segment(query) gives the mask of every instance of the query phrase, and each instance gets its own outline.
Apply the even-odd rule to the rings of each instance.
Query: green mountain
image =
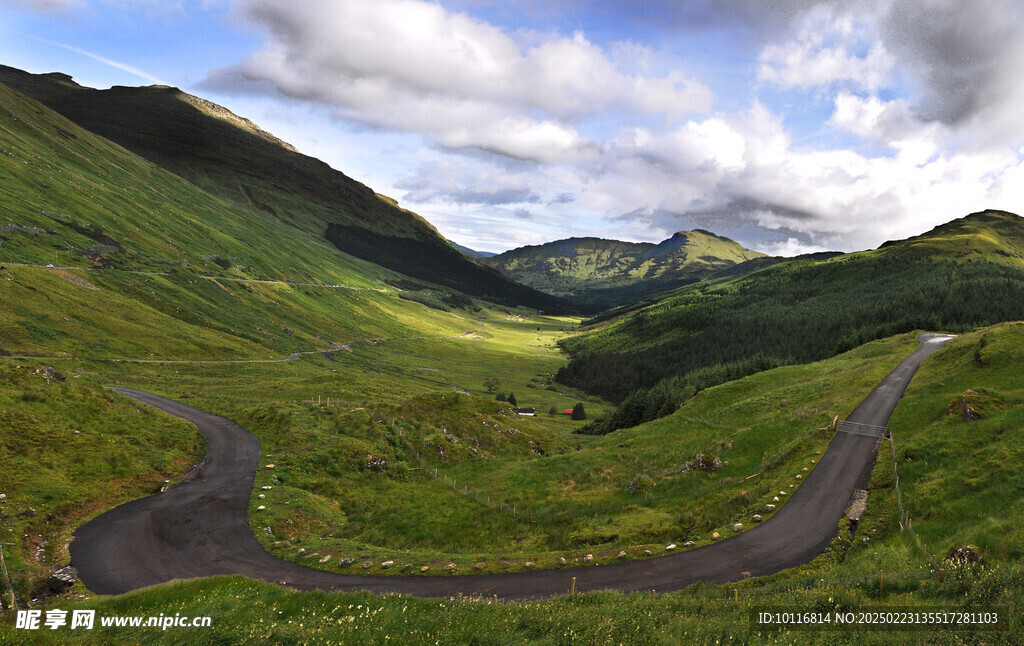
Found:
[[[0,65],[0,82],[38,101],[86,129],[117,144],[223,200],[267,213],[288,226],[324,239],[346,253],[421,280],[500,302],[552,309],[561,307],[557,300],[517,284],[461,255],[423,218],[320,161],[304,155],[247,120],[211,102],[167,86],[121,87],[99,90],[80,86],[65,74],[32,74]]]
[[[585,310],[594,311],[638,301],[642,298],[700,280],[741,263],[766,256],[759,252],[750,250],[729,239],[700,229],[679,233],[658,244],[625,242],[595,238],[572,238],[534,246],[526,246],[508,251],[482,261],[521,283],[553,295],[565,298]]]
[[[1002,211],[986,211],[964,217],[907,240],[886,243],[877,250],[846,254],[827,259],[801,258],[783,262],[749,274],[706,281],[676,291],[626,315],[594,324],[587,332],[562,342],[572,361],[558,375],[559,381],[599,394],[621,404],[618,417],[601,430],[627,426],[672,410],[694,391],[776,365],[814,361],[843,352],[871,340],[917,329],[957,332],[983,325],[1024,318],[1024,218]]]

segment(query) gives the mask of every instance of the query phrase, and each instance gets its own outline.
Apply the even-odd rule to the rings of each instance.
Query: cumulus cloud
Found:
[[[623,214],[661,226],[703,218],[722,231],[735,230],[756,241],[751,224],[760,231],[762,251],[787,253],[826,248],[856,249],[874,246],[883,240],[913,235],[949,219],[989,206],[1019,210],[1024,206],[1024,192],[1014,183],[1024,175],[1024,137],[1023,84],[1017,77],[1017,62],[1024,59],[1024,36],[1020,12],[1004,1],[965,4],[947,0],[829,2],[797,12],[789,25],[772,24],[763,29],[771,33],[758,58],[758,77],[761,82],[810,93],[809,101],[831,100],[834,109],[823,129],[854,135],[867,146],[806,147],[794,142],[781,113],[756,102],[750,112],[718,116],[670,132],[655,131],[620,139],[612,187],[629,186],[627,195],[635,201],[649,195],[645,209],[623,204]],[[764,232],[799,232],[780,241]],[[692,136],[701,131],[713,133],[707,140]],[[794,10],[799,3],[781,3]]]
[[[1020,178],[1024,164],[1019,151],[1005,149],[951,152],[936,146],[935,124],[917,123],[894,143],[899,147],[895,154],[874,155],[847,149],[812,149],[795,145],[780,116],[758,103],[746,112],[690,123],[670,134],[643,133],[619,140],[607,163],[582,197],[588,206],[665,232],[694,224],[743,240],[766,252],[784,253],[829,249],[847,250],[872,247],[885,240],[914,235],[942,222],[988,206],[1019,208],[1022,193],[1009,178]],[[846,124],[867,130],[872,119],[884,121],[887,108],[896,112],[894,129],[906,115],[883,102],[868,101],[847,109]],[[779,232],[796,239],[801,246],[780,247]],[[711,131],[715,135],[704,139],[691,134]],[[725,164],[714,157],[730,150]]]
[[[286,6],[271,0],[237,0],[234,15],[268,34],[261,48],[235,65],[211,73],[205,85],[222,90],[280,95],[325,106],[338,118],[378,128],[421,134],[433,160],[393,181],[405,204],[424,213],[450,236],[482,249],[583,234],[654,241],[681,228],[705,227],[770,253],[789,255],[825,249],[852,250],[919,233],[941,222],[986,207],[1024,210],[1024,96],[1015,65],[1024,58],[1024,22],[1013,0],[962,3],[957,0],[702,0],[619,3],[632,20],[648,20],[673,38],[728,30],[749,49],[742,83],[750,94],[713,113],[712,91],[684,69],[668,69],[655,46],[631,41],[597,44],[584,33],[513,31],[453,9],[475,10],[477,0],[437,3],[412,0],[370,2],[315,0]],[[576,9],[598,11],[609,3],[565,0]],[[813,109],[792,112],[778,96]]]
[[[964,3],[953,0],[915,0],[911,2],[893,2],[890,10],[881,21],[882,36],[887,48],[901,59],[905,71],[916,84],[915,112],[924,120],[935,120],[960,128],[967,135],[960,140],[963,145],[990,145],[1010,139],[1019,142],[1024,136],[1024,112],[1020,108],[1024,92],[1019,76],[1020,62],[1024,56],[1024,24],[1019,3],[1014,0],[989,0],[977,3]]]
[[[867,90],[876,90],[886,82],[894,61],[885,47],[877,38],[872,20],[865,21],[859,20],[849,13],[834,13],[830,7],[822,5],[807,14],[800,22],[800,26],[795,37],[764,47],[759,58],[758,76],[762,80],[788,88],[802,88],[823,86],[839,82]]]
[[[658,114],[667,119],[679,119],[690,112],[710,109],[711,92],[678,70],[660,77],[626,73],[605,51],[578,32],[570,36],[529,33],[509,33],[494,25],[422,0],[382,0],[378,2],[313,0],[290,6],[270,0],[240,0],[236,14],[268,31],[265,47],[234,66],[213,72],[205,85],[223,90],[264,91],[268,88],[289,97],[320,102],[334,107],[339,117],[376,126],[423,133],[448,148],[478,148],[522,159],[555,162],[586,154],[592,145],[576,129],[581,120],[609,110],[620,109]]]
[[[489,205],[532,204],[540,202],[540,198],[528,185],[523,177],[507,173],[496,167],[480,163],[470,165],[447,160],[423,165],[416,175],[396,182],[395,187],[408,191],[402,196],[402,201],[421,204],[438,202],[458,204],[484,204]]]

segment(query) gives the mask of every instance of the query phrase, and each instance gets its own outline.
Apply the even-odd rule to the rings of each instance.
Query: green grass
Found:
[[[964,335],[924,362],[892,419],[898,450],[915,455],[899,462],[904,499],[919,533],[936,553],[969,541],[980,546],[989,566],[981,570],[939,564],[944,570],[941,582],[909,536],[896,528],[891,492],[891,459],[885,450],[880,453],[867,511],[852,541],[838,539],[829,552],[808,565],[765,578],[726,586],[698,585],[676,594],[591,594],[523,604],[496,604],[487,599],[421,600],[406,597],[293,592],[233,577],[174,583],[112,598],[93,597],[62,603],[59,607],[96,609],[101,616],[173,614],[213,616],[213,627],[200,635],[197,629],[98,629],[92,633],[14,631],[10,612],[0,623],[0,634],[23,643],[173,643],[196,638],[218,643],[257,641],[280,643],[378,643],[400,637],[404,643],[643,643],[846,644],[1013,644],[1022,638],[1019,608],[1024,596],[1018,583],[1024,571],[1018,554],[1021,484],[1014,474],[1021,427],[1019,367],[1024,340],[1024,324],[1009,324]],[[774,631],[755,628],[749,620],[752,609],[859,610],[890,607],[930,609],[948,607],[1008,613],[1008,632],[902,631]],[[764,389],[768,375],[760,375],[708,391],[707,403],[696,400],[687,407],[725,408],[719,422],[771,408],[768,418],[792,415],[816,417],[821,413],[807,393],[818,388],[808,372],[806,384],[795,384],[785,407],[778,407],[781,390]],[[863,373],[867,363],[909,349],[910,339],[903,337],[872,345],[819,365],[818,376],[838,392],[850,385],[874,380],[876,376]],[[969,387],[992,396],[984,421],[968,423],[945,415],[948,402]],[[963,484],[980,464],[986,472],[976,489]],[[779,377],[811,367],[788,367],[777,371]]]
[[[512,372],[524,337],[536,338],[539,319],[522,325],[496,317],[481,328],[491,339],[438,335],[436,355],[425,338],[381,345],[359,344],[333,360],[317,356],[283,364],[181,364],[174,373],[154,364],[98,364],[109,378],[174,396],[199,392],[189,403],[237,418],[261,437],[266,453],[256,486],[281,478],[261,501],[271,512],[251,518],[257,533],[271,551],[309,565],[331,569],[345,555],[376,564],[386,558],[435,571],[454,559],[462,572],[483,561],[487,570],[517,569],[526,557],[552,567],[559,555],[575,564],[583,538],[598,562],[612,559],[611,532],[635,559],[645,536],[680,536],[689,522],[699,542],[764,505],[769,493],[793,480],[828,441],[816,428],[849,411],[914,344],[912,334],[881,341],[817,365],[784,367],[705,391],[672,417],[600,438],[586,438],[584,450],[561,446],[545,457],[525,453],[520,443],[485,445],[487,457],[440,464],[445,471],[486,484],[506,477],[506,492],[529,486],[546,493],[562,471],[578,474],[576,505],[623,500],[624,480],[641,464],[656,482],[652,495],[672,486],[692,497],[692,506],[639,505],[604,517],[575,519],[577,529],[559,534],[549,524],[513,522],[411,469],[373,470],[358,465],[367,450],[396,458],[405,444],[391,441],[395,429],[418,441],[439,423],[463,439],[466,418],[497,420],[496,403],[482,392],[485,374],[529,381],[530,372]],[[921,474],[901,475],[906,505],[913,511],[917,530],[935,552],[969,540],[978,543],[993,567],[979,575],[950,568],[940,584],[911,540],[895,531],[891,502],[887,502],[884,473],[891,464],[882,452],[867,514],[852,542],[842,539],[812,564],[760,580],[732,586],[698,586],[690,592],[659,596],[602,594],[531,604],[490,604],[479,601],[430,601],[361,595],[306,595],[230,578],[174,584],[115,598],[79,600],[76,607],[97,608],[104,614],[210,614],[217,623],[209,638],[221,641],[256,639],[309,643],[374,641],[401,633],[414,643],[442,638],[483,643],[584,641],[592,643],[738,640],[742,643],[791,643],[807,637],[801,633],[760,632],[750,627],[748,613],[755,606],[806,608],[962,604],[984,608],[1021,601],[1013,581],[1022,574],[1015,550],[1020,538],[1008,531],[1004,539],[971,515],[949,530],[920,519],[925,500],[910,483],[944,476],[932,461]],[[983,423],[1004,427],[1005,448],[995,445],[996,455],[1015,448],[1016,375],[1024,326],[1013,324],[962,337],[926,361],[894,418],[898,447],[916,448],[904,427],[917,427],[921,415],[940,425],[957,425],[943,417],[949,400],[970,386],[995,398]],[[413,367],[439,355],[463,372],[470,395],[455,396],[455,387],[415,379]],[[1013,504],[998,508],[1000,496],[1014,501],[1015,481],[998,472],[984,487],[997,489],[984,511],[1003,528],[1017,523]],[[715,473],[669,474],[670,469],[697,452],[718,452],[730,465]],[[856,643],[900,643],[908,636],[932,643],[958,643],[956,636],[933,633],[857,633]],[[94,642],[181,640],[183,633],[111,630],[89,636]],[[530,437],[571,438],[563,418],[540,418]],[[935,436],[931,449],[955,464],[963,432]],[[930,504],[956,508],[961,492],[956,483]],[[850,643],[850,635],[837,632],[814,636],[823,643]],[[348,360],[359,359],[367,381],[355,383]],[[979,451],[997,440],[993,435],[971,433]],[[547,319],[542,326],[554,335],[563,322]],[[456,318],[445,331],[472,329]],[[878,590],[877,571],[886,571],[886,590]],[[392,371],[373,382],[376,367]],[[301,403],[319,392],[322,404]],[[84,373],[85,386],[102,376]],[[509,380],[516,392],[535,392]],[[395,390],[376,390],[388,382],[399,384]],[[38,644],[56,638],[33,634]],[[826,595],[815,591],[824,577]],[[22,405],[38,405],[30,394]]]
[[[447,470],[449,475],[489,496],[503,496],[558,530],[550,534],[567,546],[598,546],[610,554],[625,546],[693,540],[699,544],[710,542],[713,530],[723,533],[737,521],[749,524],[752,514],[768,515],[765,509],[774,492],[798,483],[807,474],[801,470],[826,448],[829,435],[823,431],[835,416],[844,417],[917,344],[912,334],[874,343],[822,363],[776,369],[703,391],[670,417],[598,438],[580,437],[579,449],[539,458],[469,461]],[[728,463],[715,473],[681,472],[682,465],[700,454],[711,454]],[[645,475],[655,483],[646,496],[642,491],[629,492],[628,484]]]
[[[0,541],[6,546],[5,559],[17,592],[23,599],[34,595],[51,568],[68,562],[67,544],[74,528],[115,505],[156,492],[168,480],[175,481],[203,455],[204,443],[191,424],[152,411],[91,382],[84,372],[69,371],[63,383],[35,373],[40,364],[24,365],[6,361],[0,368],[0,493],[6,494],[0,502]]]
[[[1020,367],[1024,361],[1024,323],[1009,323],[964,335],[950,342],[947,348],[926,361],[910,386],[890,423],[894,431],[896,455],[904,505],[912,520],[913,527],[930,552],[940,559],[965,543],[978,547],[986,560],[995,563],[1016,563],[1024,556],[1021,506],[1024,501],[1024,478],[1018,469],[1024,458],[1020,434],[1024,428],[1024,386],[1019,379]],[[871,521],[891,528],[895,512],[891,452],[884,451],[873,475],[871,496],[879,496],[879,505],[869,505]],[[986,396],[982,420],[967,422],[960,413],[947,415],[948,404],[967,390],[976,390]]]
[[[937,606],[967,609],[992,609],[992,601],[1021,603],[1022,595],[1014,583],[1020,571],[992,569],[980,575],[967,574],[957,582],[950,576],[943,585],[918,578],[893,579],[888,592],[879,592],[877,578],[826,583],[824,594],[813,579],[763,587],[696,586],[685,592],[661,595],[604,593],[569,596],[542,602],[505,604],[486,599],[425,600],[391,595],[298,593],[232,576],[166,584],[113,598],[87,599],[61,605],[62,609],[96,609],[98,626],[91,631],[67,629],[29,631],[12,629],[11,618],[0,619],[0,640],[6,636],[22,644],[236,643],[315,644],[377,644],[398,641],[404,644],[460,643],[469,644],[713,644],[734,643],[764,645],[787,644],[1012,644],[1022,635],[1019,613],[1004,617],[1007,632],[965,632],[948,630],[854,631],[839,629],[811,632],[761,629],[751,624],[750,614],[756,609],[816,611],[882,609],[892,607],[927,610]],[[102,628],[98,624],[102,616],[157,616],[212,617],[211,628]]]

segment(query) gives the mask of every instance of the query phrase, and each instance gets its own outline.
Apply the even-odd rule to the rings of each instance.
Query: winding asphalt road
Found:
[[[567,593],[574,576],[577,591],[612,590],[680,590],[697,581],[724,582],[771,574],[812,560],[828,546],[859,482],[871,472],[878,439],[869,432],[872,427],[884,427],[920,362],[952,337],[926,334],[919,336],[921,347],[905,360],[852,412],[816,466],[777,513],[767,521],[739,535],[703,547],[658,558],[578,568],[485,575],[377,577],[329,573],[286,562],[267,553],[257,541],[246,519],[260,450],[257,438],[235,423],[169,399],[136,390],[117,388],[119,392],[194,423],[207,439],[208,453],[196,478],[162,493],[120,505],[77,529],[70,547],[71,561],[85,585],[98,594],[116,594],[176,579],[236,574],[300,589],[391,592],[427,597],[483,595],[515,600],[549,597]]]

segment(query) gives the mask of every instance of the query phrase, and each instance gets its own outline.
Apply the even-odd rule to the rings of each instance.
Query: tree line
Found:
[[[779,365],[819,361],[879,338],[916,330],[959,332],[1003,321],[1024,319],[1024,269],[985,261],[934,261],[881,254],[829,262],[795,261],[718,285],[700,285],[636,313],[609,329],[566,339],[562,345],[572,360],[555,376],[559,382],[602,395],[620,406],[611,416],[588,425],[588,432],[604,433],[666,415],[699,390]]]

